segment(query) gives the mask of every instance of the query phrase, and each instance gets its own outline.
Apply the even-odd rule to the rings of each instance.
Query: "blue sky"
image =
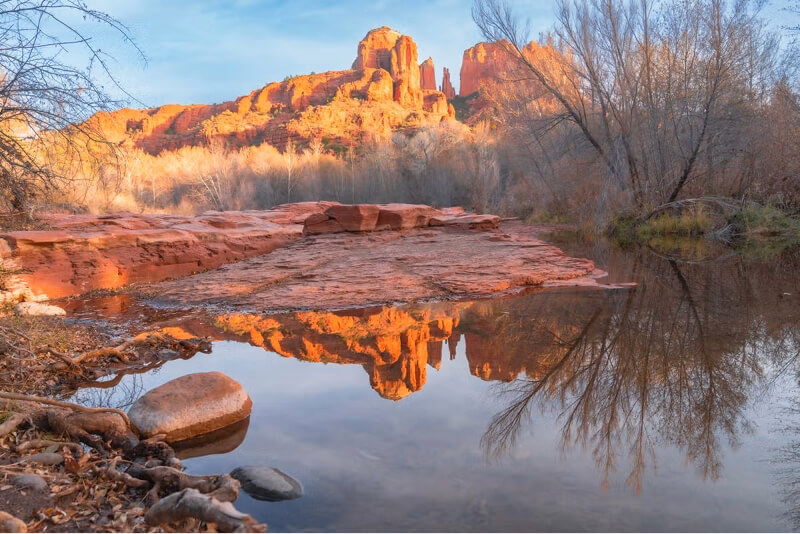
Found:
[[[107,12],[128,25],[149,60],[145,66],[111,40],[104,44],[118,58],[115,70],[124,86],[140,101],[150,107],[170,103],[213,103],[232,99],[285,76],[349,68],[355,56],[358,41],[372,28],[386,25],[411,36],[417,42],[421,61],[430,56],[435,60],[437,85],[441,82],[441,67],[449,67],[456,88],[463,51],[482,39],[471,18],[471,0],[342,0],[338,1],[300,0],[89,0],[90,6]],[[533,37],[547,30],[553,22],[554,0],[514,0],[517,11],[530,20]],[[787,0],[773,0],[767,11],[774,15]]]

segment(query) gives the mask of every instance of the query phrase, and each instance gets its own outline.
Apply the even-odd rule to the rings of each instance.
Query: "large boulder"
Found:
[[[300,482],[278,469],[264,466],[246,466],[235,469],[229,474],[241,483],[243,490],[255,499],[267,501],[279,501],[295,499],[303,496],[303,488]]]
[[[251,413],[252,402],[249,396],[239,383],[219,372],[206,372],[186,375],[166,383],[150,391],[138,399],[131,408],[128,414],[132,424],[142,437],[149,437],[159,434],[165,434],[167,442],[174,443],[217,430],[247,418]]]

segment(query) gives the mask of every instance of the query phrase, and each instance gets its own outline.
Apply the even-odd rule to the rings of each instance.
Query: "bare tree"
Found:
[[[91,37],[92,28],[109,29],[144,59],[142,52],[133,42],[128,28],[110,15],[90,8],[81,0],[2,0],[0,4],[0,202],[13,211],[21,211],[27,208],[32,198],[56,190],[67,181],[77,168],[86,171],[87,161],[100,150],[106,158],[108,147],[98,148],[104,141],[86,120],[95,112],[114,107],[122,100],[129,97],[112,73],[109,57]],[[111,96],[107,86],[121,95],[118,99]]]
[[[484,36],[500,45],[514,61],[506,80],[516,87],[535,86],[538,93],[552,104],[552,110],[530,109],[524,117],[541,125],[533,129],[539,147],[547,147],[545,139],[553,134],[577,136],[579,143],[569,143],[571,160],[583,160],[589,154],[610,186],[630,195],[635,210],[642,214],[665,202],[675,201],[687,187],[703,178],[710,182],[716,159],[729,157],[746,143],[739,133],[760,110],[777,78],[777,37],[768,31],[760,16],[761,2],[754,0],[703,0],[695,2],[664,0],[558,0],[557,22],[544,47],[529,42],[529,32],[503,0],[477,0],[472,15]]]

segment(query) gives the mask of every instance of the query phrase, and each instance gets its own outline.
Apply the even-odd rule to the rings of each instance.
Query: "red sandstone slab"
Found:
[[[370,231],[375,230],[379,215],[380,209],[378,205],[362,204],[357,204],[353,205],[338,205],[332,206],[325,211],[325,214],[337,222],[347,231],[353,232]]]
[[[428,225],[430,217],[441,213],[430,206],[398,203],[379,205],[380,211],[376,227],[377,230],[401,230],[424,227]]]

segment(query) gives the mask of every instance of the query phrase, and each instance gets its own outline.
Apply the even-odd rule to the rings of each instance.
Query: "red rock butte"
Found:
[[[288,140],[301,141],[324,135],[350,141],[352,128],[360,126],[356,113],[344,106],[345,102],[356,103],[377,118],[375,122],[392,128],[412,126],[415,121],[436,121],[454,117],[444,94],[436,89],[434,80],[426,72],[423,85],[416,44],[412,38],[387,27],[371,30],[358,44],[356,57],[351,69],[290,77],[281,82],[274,82],[234,100],[213,105],[169,105],[146,109],[123,109],[112,112],[99,112],[89,119],[89,123],[112,142],[135,146],[151,154],[188,145],[204,144],[219,137],[234,147],[266,142],[282,148]],[[319,109],[332,109],[328,114]]]

